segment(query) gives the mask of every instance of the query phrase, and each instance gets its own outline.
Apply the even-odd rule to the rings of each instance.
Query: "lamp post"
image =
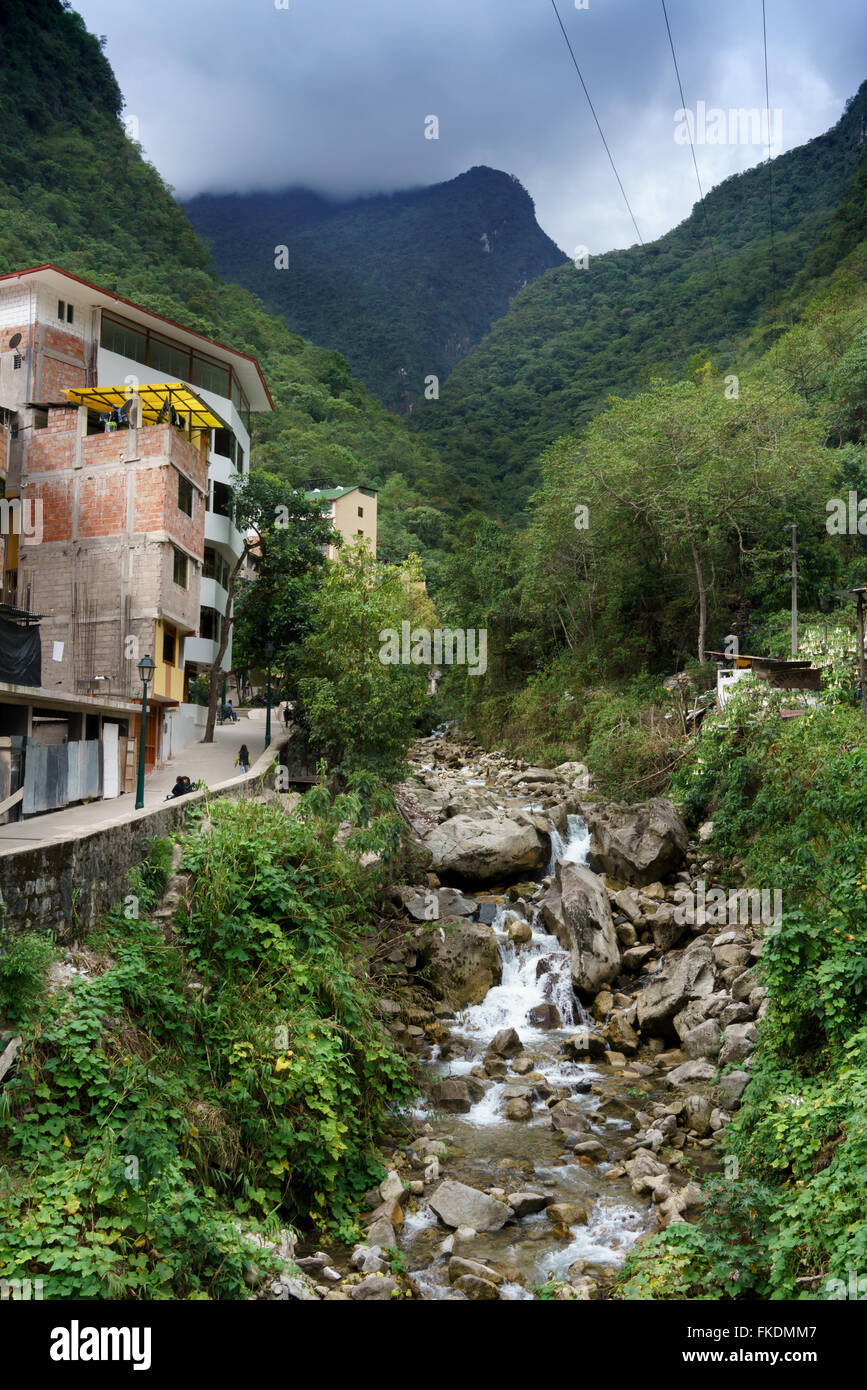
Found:
[[[267,663],[267,677],[265,745],[266,750],[269,747],[271,739],[271,664],[274,653],[274,645],[270,642],[264,645],[264,653]]]
[[[155,670],[155,664],[149,654],[138,663],[138,670],[143,687],[139,745],[138,771],[135,809],[143,809],[144,803],[145,754],[148,684],[152,677]]]

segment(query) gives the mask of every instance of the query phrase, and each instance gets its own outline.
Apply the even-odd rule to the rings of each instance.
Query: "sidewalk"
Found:
[[[238,777],[240,772],[235,766],[235,759],[242,743],[246,743],[252,766],[264,752],[265,721],[263,717],[216,726],[214,744],[194,743],[185,748],[162,769],[152,773],[145,779],[144,810],[151,810],[164,802],[178,775],[188,775],[193,783],[202,780],[211,788]],[[0,853],[17,848],[30,847],[81,831],[88,832],[107,826],[135,813],[135,793],[126,793],[116,798],[68,807],[7,825],[0,825]],[[272,747],[283,732],[282,721],[275,718],[272,711]]]

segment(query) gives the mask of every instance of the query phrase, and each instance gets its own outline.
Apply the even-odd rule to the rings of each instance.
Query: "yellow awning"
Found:
[[[102,412],[118,410],[135,395],[140,399],[142,424],[148,425],[171,420],[171,410],[182,418],[184,425],[202,429],[228,428],[227,423],[185,382],[144,384],[134,386],[71,388],[64,392],[71,403]]]

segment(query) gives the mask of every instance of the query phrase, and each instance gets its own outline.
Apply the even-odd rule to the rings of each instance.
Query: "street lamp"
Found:
[[[274,654],[274,644],[269,642],[263,648],[267,663],[267,695],[266,718],[265,741],[265,749],[269,747],[271,739],[271,664]]]
[[[156,668],[150,655],[146,655],[138,664],[138,670],[143,687],[139,745],[138,772],[135,809],[143,809],[144,801],[145,753],[148,685]]]

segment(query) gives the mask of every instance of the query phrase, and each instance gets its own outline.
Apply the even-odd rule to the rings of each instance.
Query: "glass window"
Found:
[[[232,515],[232,489],[226,484],[219,482],[215,482],[213,490],[213,510],[216,514],[228,517]]]
[[[101,345],[105,349],[144,364],[147,356],[146,352],[147,342],[145,333],[134,326],[103,311],[101,327]]]
[[[191,481],[179,473],[178,478],[178,508],[187,515],[192,517],[193,513],[193,487]]]
[[[235,456],[235,437],[231,430],[222,428],[213,430],[213,442],[212,446],[213,452],[229,458],[234,462]]]
[[[169,376],[187,379],[190,373],[190,359],[189,352],[185,349],[164,339],[151,335],[150,341],[148,365]]]
[[[363,517],[364,513],[363,511],[363,507],[359,506],[358,509],[358,515],[359,517]]]
[[[188,579],[188,556],[183,552],[174,547],[173,572],[173,579],[175,584],[184,589],[187,589]]]
[[[204,639],[220,642],[222,617],[215,609],[203,606],[200,610],[200,636]]]
[[[71,304],[67,304],[66,315],[66,321],[71,324],[74,320],[74,309]]]
[[[58,301],[58,306],[57,315],[58,319],[63,320],[65,317],[65,303],[62,299]]]
[[[198,354],[193,354],[192,365],[192,383],[214,393],[226,398],[230,396],[230,370]]]
[[[212,547],[205,547],[202,577],[214,580],[224,588],[228,588],[229,567],[224,558]]]
[[[165,664],[175,666],[176,642],[176,634],[173,628],[165,627],[163,633],[163,660]]]

